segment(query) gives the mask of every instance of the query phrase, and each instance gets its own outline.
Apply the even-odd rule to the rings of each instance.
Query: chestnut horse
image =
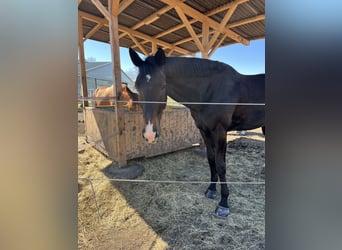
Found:
[[[123,101],[127,101],[127,103],[123,106],[128,108],[129,110],[136,111],[139,109],[139,104],[135,103],[134,102],[134,101],[138,101],[138,94],[137,94],[133,92],[128,88],[126,83],[122,83],[121,86],[122,86],[122,90],[120,100]],[[99,97],[108,97],[106,98],[114,97],[114,92],[113,85],[112,85],[108,87],[106,86],[101,86],[96,89],[93,96],[96,98]],[[95,100],[95,107],[113,107],[114,105],[114,100]]]
[[[228,200],[229,190],[226,181],[226,163],[227,131],[236,130],[247,130],[262,127],[264,132],[265,120],[265,74],[251,75],[242,75],[230,66],[220,62],[197,58],[175,57],[166,57],[163,50],[159,48],[154,56],[149,56],[143,61],[134,50],[130,48],[129,52],[133,64],[139,68],[139,73],[136,79],[135,86],[139,94],[140,101],[146,101],[142,106],[145,125],[142,134],[148,143],[155,143],[160,135],[161,131],[160,124],[162,113],[166,105],[167,95],[176,101],[181,102],[189,108],[196,125],[200,132],[206,145],[208,162],[210,167],[211,183],[205,193],[206,197],[213,199],[216,194],[216,184],[220,179],[221,185],[221,199],[215,211],[215,215],[222,218],[228,216],[229,212]]]

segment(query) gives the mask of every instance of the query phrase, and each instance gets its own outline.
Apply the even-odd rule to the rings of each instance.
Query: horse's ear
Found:
[[[135,51],[131,48],[129,48],[129,54],[132,61],[135,66],[140,67],[143,63],[144,62]]]
[[[125,91],[126,91],[127,87],[127,85],[125,84],[121,84],[122,90]]]
[[[155,55],[155,60],[156,64],[160,66],[164,64],[165,62],[165,57],[166,59],[164,51],[159,47]]]

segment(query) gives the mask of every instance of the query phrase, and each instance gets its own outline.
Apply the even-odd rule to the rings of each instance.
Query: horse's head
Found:
[[[135,86],[139,94],[140,101],[148,102],[142,104],[143,114],[145,122],[145,127],[142,132],[144,137],[148,143],[152,143],[156,142],[160,134],[160,122],[163,110],[166,106],[167,95],[166,94],[166,83],[165,76],[163,72],[163,65],[165,62],[165,55],[162,49],[159,48],[154,56],[147,57],[145,61],[141,59],[137,53],[132,49],[130,47],[129,52],[133,64],[139,68],[139,73],[135,82]],[[150,102],[156,102],[154,103],[148,103]]]

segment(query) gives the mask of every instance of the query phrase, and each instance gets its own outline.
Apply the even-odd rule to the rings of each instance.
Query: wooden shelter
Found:
[[[251,40],[265,38],[265,0],[214,0],[210,1],[202,0],[120,0],[78,0],[79,44],[79,56],[81,64],[81,75],[83,90],[83,96],[87,97],[86,75],[84,64],[84,53],[83,42],[88,39],[111,43],[113,72],[116,86],[115,96],[119,96],[121,89],[120,62],[119,47],[131,47],[145,55],[154,54],[158,47],[162,47],[168,56],[193,55],[199,51],[203,58],[210,58],[217,48],[237,43],[248,45]],[[117,125],[117,135],[116,146],[118,150],[118,162],[120,166],[127,166],[125,131],[122,103],[116,102],[115,116]]]

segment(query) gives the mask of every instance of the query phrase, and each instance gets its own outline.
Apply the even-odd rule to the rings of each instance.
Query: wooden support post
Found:
[[[85,62],[84,49],[83,35],[82,22],[83,24],[82,19],[80,15],[78,15],[78,35],[79,55],[80,69],[82,88],[82,96],[84,97],[88,97],[87,83],[86,76]],[[83,101],[83,107],[87,107],[88,105],[88,101]]]
[[[115,82],[114,94],[115,98],[115,115],[117,126],[117,133],[116,140],[118,151],[117,159],[119,167],[123,167],[127,166],[126,148],[125,127],[125,122],[123,110],[123,102],[116,102],[121,95],[121,68],[120,61],[119,38],[119,27],[118,23],[119,5],[120,0],[108,0],[109,12],[110,17],[109,21],[110,41],[112,58],[112,64],[113,78]]]
[[[208,53],[209,49],[208,45],[209,41],[209,26],[207,22],[203,22],[202,25],[202,39],[203,51],[201,51],[202,58],[208,59]]]
[[[151,55],[154,55],[157,51],[157,44],[156,43],[152,41],[151,44]]]

